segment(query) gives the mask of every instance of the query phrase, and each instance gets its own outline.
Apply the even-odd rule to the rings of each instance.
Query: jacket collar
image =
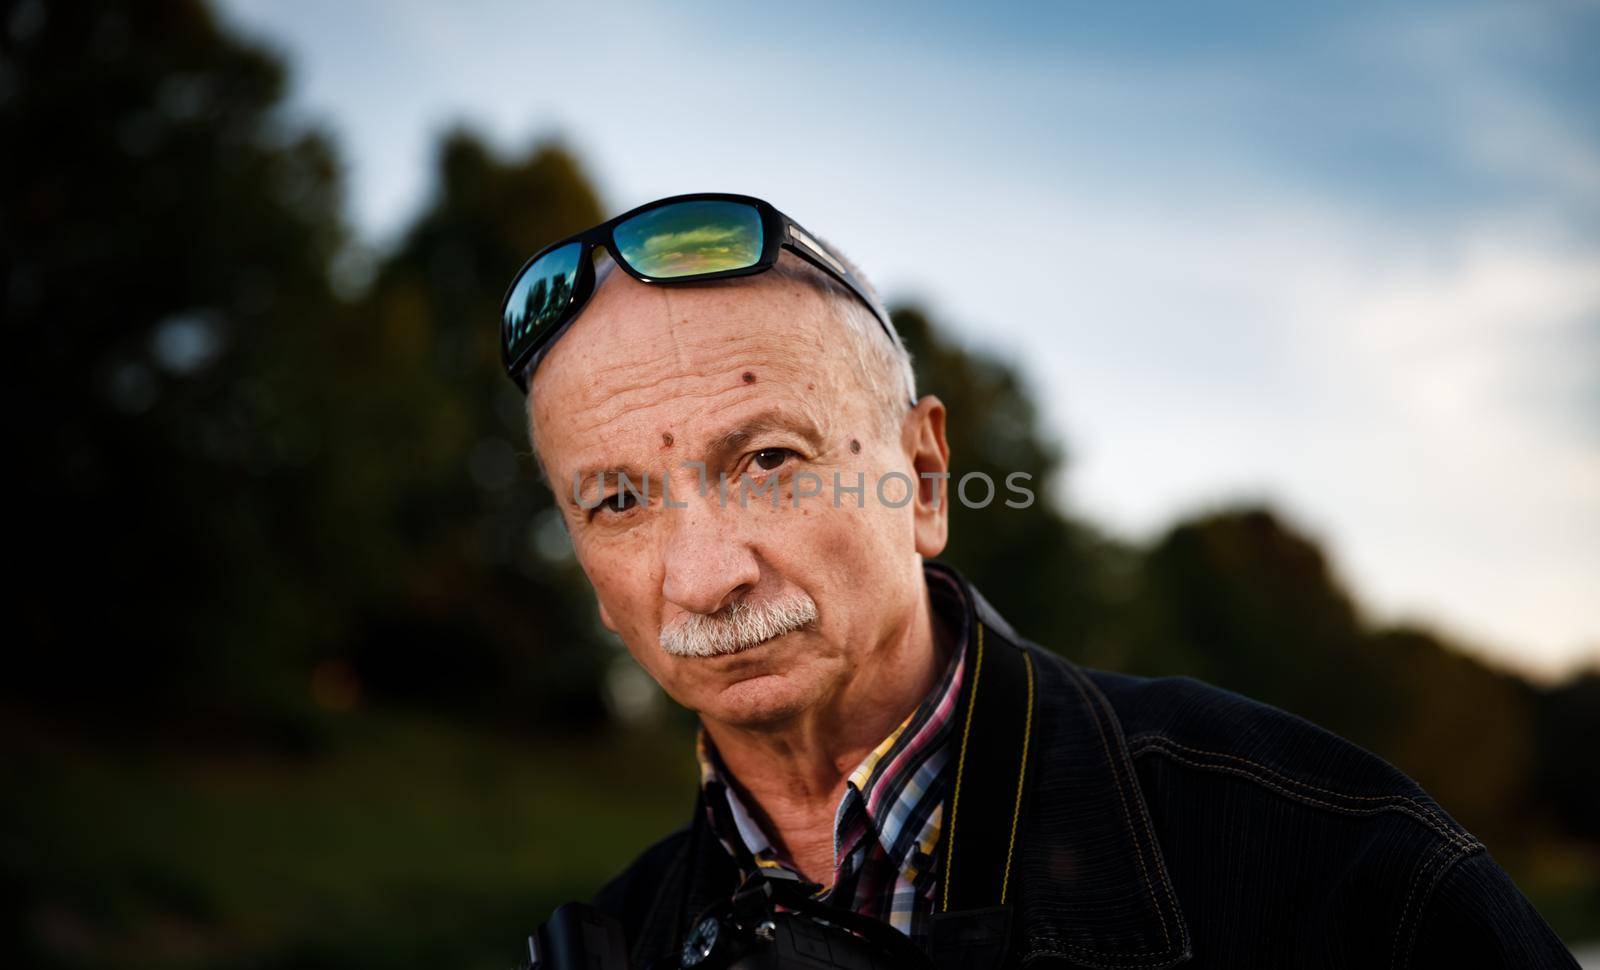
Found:
[[[969,635],[981,622],[991,648],[1004,644],[1028,652],[1037,673],[1036,757],[1031,758],[1029,795],[1019,821],[1011,962],[1157,970],[1182,963],[1191,957],[1189,934],[1157,842],[1119,722],[1104,696],[1080,667],[1022,638],[980,593],[947,564],[929,560],[926,571],[941,571],[958,583],[964,595]],[[695,808],[677,917],[677,940],[696,913],[736,888],[737,867],[709,830],[703,796]]]
[[[1026,962],[1052,960],[1070,965],[1159,968],[1180,964],[1192,956],[1189,937],[1117,718],[1108,701],[1080,667],[1022,638],[983,596],[946,564],[929,562],[926,569],[944,571],[959,581],[969,608],[969,630],[981,624],[990,649],[1004,643],[1028,653],[1037,672],[1036,756],[1031,759],[1028,802],[1023,806],[1013,879],[1017,879],[1012,956]]]

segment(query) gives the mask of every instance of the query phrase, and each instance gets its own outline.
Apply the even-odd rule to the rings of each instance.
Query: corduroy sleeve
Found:
[[[1580,970],[1574,957],[1515,884],[1485,850],[1462,857],[1438,879],[1425,903],[1415,940],[1396,965],[1415,968],[1454,967]]]

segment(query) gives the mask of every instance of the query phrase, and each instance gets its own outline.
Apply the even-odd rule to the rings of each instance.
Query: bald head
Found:
[[[634,407],[648,408],[649,400],[625,393],[622,384],[659,388],[727,361],[733,348],[746,349],[751,367],[736,374],[740,385],[763,380],[755,365],[763,357],[783,364],[783,373],[806,374],[805,384],[825,388],[878,434],[893,436],[916,393],[908,352],[885,332],[875,315],[853,292],[787,251],[770,271],[753,276],[693,285],[655,286],[639,283],[602,258],[594,294],[567,331],[528,366],[539,374],[530,384],[528,407],[530,439],[543,472],[561,475],[545,461],[550,438],[540,430],[567,411],[588,413],[626,398]],[[779,374],[768,366],[768,381]]]

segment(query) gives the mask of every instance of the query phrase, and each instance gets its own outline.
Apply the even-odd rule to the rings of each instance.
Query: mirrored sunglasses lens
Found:
[[[676,203],[649,210],[617,226],[612,233],[623,260],[641,275],[661,279],[698,275],[751,267],[759,261],[764,245],[764,233],[759,212],[747,203],[721,201],[697,201]]]
[[[510,360],[515,361],[546,327],[560,319],[571,300],[577,276],[582,245],[574,242],[546,254],[523,272],[511,292],[503,311],[502,339],[508,348]]]

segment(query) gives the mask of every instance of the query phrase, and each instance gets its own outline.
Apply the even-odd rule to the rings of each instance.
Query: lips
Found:
[[[763,639],[739,646],[735,649],[726,652],[713,655],[703,659],[716,659],[720,657],[732,657],[744,654],[771,643],[795,631],[789,630]]]

